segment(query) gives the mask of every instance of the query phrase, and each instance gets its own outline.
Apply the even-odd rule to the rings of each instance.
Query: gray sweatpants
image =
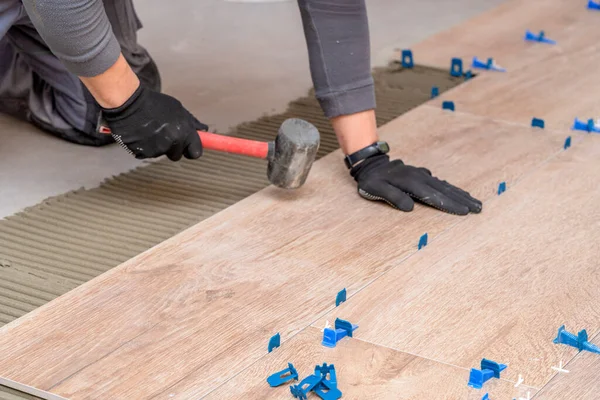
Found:
[[[99,107],[77,76],[69,72],[61,62],[50,50],[33,25],[20,0],[0,0],[0,111],[28,120],[37,126],[57,136],[75,143],[95,146],[107,144],[112,142],[110,135],[96,133],[96,127],[99,116]],[[137,31],[141,26],[136,14],[131,0],[103,0],[113,30],[125,57],[136,72],[145,66],[150,59],[145,49],[137,44]]]
[[[76,76],[68,71],[52,53],[33,25],[20,0],[0,0],[0,111],[23,116],[44,129],[73,142],[91,145],[103,145],[110,136],[96,133],[99,109],[96,103]],[[370,67],[369,31],[365,4],[365,0],[298,0],[308,49],[311,73],[317,97],[327,117],[335,117],[375,108],[374,90]],[[137,73],[150,61],[148,54],[137,42],[137,31],[141,26],[134,9],[132,0],[103,0],[106,13],[124,56]]]

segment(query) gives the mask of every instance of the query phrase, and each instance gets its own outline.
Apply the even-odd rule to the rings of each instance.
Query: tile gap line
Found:
[[[397,352],[402,353],[419,358],[448,366],[466,371],[470,371],[472,368],[468,367],[464,367],[447,362],[436,359],[407,351],[401,350],[392,346],[383,345],[378,343],[363,339],[354,337],[349,340],[355,340],[359,341],[383,348],[385,348]],[[500,378],[499,380],[513,384],[517,383],[512,380],[504,378]],[[522,385],[531,389],[540,390],[537,388],[532,386],[526,385]],[[316,330],[318,328],[312,327]]]
[[[539,390],[532,398],[532,400],[534,400],[540,392],[542,392],[544,388],[546,388],[553,380],[557,379],[561,376],[560,372],[556,372]],[[573,363],[582,353],[582,351],[580,351],[577,353],[566,362],[564,366],[565,368],[569,365]],[[600,338],[600,331],[598,331],[591,339],[591,341],[595,341],[598,338]]]

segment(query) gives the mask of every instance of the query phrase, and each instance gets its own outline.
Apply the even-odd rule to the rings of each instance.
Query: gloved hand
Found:
[[[129,99],[121,107],[102,110],[102,115],[112,132],[113,138],[138,159],[153,158],[166,154],[171,161],[178,161],[183,155],[189,159],[196,159],[202,155],[202,145],[197,130],[207,131],[208,127],[197,120],[191,113],[187,111],[179,101],[172,97],[140,86]]]
[[[413,199],[430,206],[451,214],[466,215],[470,212],[479,213],[482,209],[482,202],[472,197],[466,192],[448,183],[432,176],[429,170],[406,165],[400,160],[390,161],[388,156],[380,154],[368,158],[352,168],[350,172],[358,184],[358,192],[364,199],[383,201],[394,207],[403,211],[412,211],[414,204]]]

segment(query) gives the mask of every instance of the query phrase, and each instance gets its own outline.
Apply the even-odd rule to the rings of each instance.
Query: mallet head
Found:
[[[269,181],[273,184],[279,187],[289,189],[294,189],[303,185],[306,179],[314,161],[319,147],[320,137],[318,130],[311,124],[303,120],[292,118],[284,121],[280,127],[272,149],[270,149],[269,160],[267,174]]]

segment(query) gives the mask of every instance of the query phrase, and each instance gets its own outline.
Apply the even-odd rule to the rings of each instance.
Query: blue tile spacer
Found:
[[[450,71],[450,75],[454,77],[459,77],[463,76],[463,63],[462,59],[458,58],[452,58],[451,63]]]
[[[317,387],[313,389],[313,392],[319,396],[323,400],[336,400],[342,398],[342,393],[337,387],[327,380],[323,379]]]
[[[418,250],[420,250],[428,244],[428,234],[426,233],[420,237],[418,244]]]
[[[600,354],[600,348],[594,344],[589,342],[587,332],[585,329],[580,331],[577,336],[575,334],[568,332],[565,328],[565,324],[559,328],[557,336],[553,341],[553,343],[558,344],[565,344],[569,346],[574,347],[581,351],[585,350],[590,352]]]
[[[468,385],[473,388],[480,389],[482,388],[484,383],[493,378],[500,379],[500,374],[507,366],[484,358],[481,362],[481,370],[474,369],[476,368],[471,369],[470,374],[469,381]]]
[[[486,393],[482,398],[481,400],[489,400],[489,393]]]
[[[506,191],[506,182],[501,182],[498,187],[498,189],[497,194],[500,195]]]
[[[596,125],[593,119],[588,119],[586,123],[578,118],[575,118],[572,130],[576,130],[581,131],[600,133],[600,127],[596,126]]]
[[[472,63],[472,67],[475,68],[488,70],[500,72],[506,72],[506,69],[494,65],[493,58],[488,58],[487,62],[485,62],[481,60],[476,57],[474,57]]]
[[[465,82],[466,81],[467,81],[473,78],[474,76],[471,70],[468,70],[468,71],[464,73]]]
[[[543,129],[545,128],[545,121],[542,119],[537,118],[533,118],[531,124],[532,127],[537,127]]]
[[[401,63],[403,68],[413,68],[414,66],[414,62],[413,55],[411,50],[402,50],[401,57]]]
[[[315,375],[321,375],[323,379],[325,379],[331,383],[332,385],[337,386],[337,379],[334,365],[333,364],[329,365],[327,363],[323,363],[323,365],[316,365],[315,368]]]
[[[272,387],[276,387],[288,382],[292,380],[298,380],[298,372],[294,367],[292,363],[288,363],[288,368],[273,374],[267,378],[267,383]]]
[[[571,147],[571,136],[570,136],[566,138],[563,148],[565,149],[563,150],[569,149],[567,148]]]
[[[593,0],[589,0],[587,8],[589,9],[596,10],[600,10],[600,2],[594,2]]]
[[[439,96],[439,88],[435,86],[434,85],[431,89],[431,97],[432,99],[438,96]]]
[[[524,39],[527,41],[532,41],[542,43],[551,44],[553,45],[557,43],[555,40],[549,39],[545,36],[545,32],[543,30],[537,35],[528,30],[527,29]]]
[[[290,390],[293,397],[298,399],[305,400],[307,399],[307,394],[319,385],[322,381],[322,376],[310,375],[303,379],[299,384],[290,386]]]
[[[442,104],[442,109],[446,110],[455,111],[455,107],[454,102],[450,101],[444,101]]]
[[[346,288],[344,288],[337,294],[335,304],[337,308],[341,303],[342,303],[346,301],[347,295]]]
[[[346,336],[351,337],[353,336],[353,331],[357,329],[358,325],[351,324],[350,322],[337,318],[334,325],[334,329],[330,328],[325,328],[323,332],[323,336],[322,345],[331,348],[336,347],[337,342]]]
[[[273,351],[274,348],[280,347],[280,335],[281,334],[277,333],[270,338],[268,345],[268,351],[269,353]]]

